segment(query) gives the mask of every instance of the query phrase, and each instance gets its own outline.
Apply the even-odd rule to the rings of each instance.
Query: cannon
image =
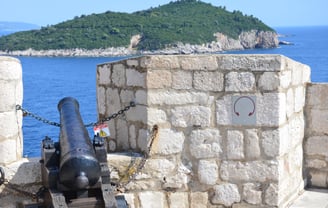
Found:
[[[127,204],[123,196],[115,196],[110,183],[110,172],[107,165],[107,155],[106,146],[104,138],[97,136],[91,141],[86,128],[83,123],[79,110],[79,104],[76,99],[69,97],[64,97],[58,104],[58,110],[60,114],[60,132],[59,141],[55,142],[47,136],[42,142],[41,153],[41,168],[42,182],[45,189],[43,200],[43,206],[36,206],[39,207],[61,208],[76,207],[82,208],[87,207],[126,208]],[[33,206],[24,206],[28,208]]]

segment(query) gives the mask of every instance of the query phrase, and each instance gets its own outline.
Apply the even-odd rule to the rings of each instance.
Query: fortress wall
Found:
[[[307,124],[304,142],[304,157],[305,155],[304,168],[305,173],[308,177],[309,186],[310,185],[315,187],[328,188],[328,122],[328,85],[324,83],[313,83],[308,85],[307,92],[305,113],[306,117],[306,124]]]
[[[289,203],[304,187],[302,167],[303,161],[304,113],[306,85],[310,80],[310,68],[280,55],[194,55],[162,56],[156,55],[135,58],[99,65],[97,71],[97,98],[99,117],[104,118],[116,112],[132,100],[138,102],[138,106],[127,112],[124,118],[112,120],[108,123],[112,135],[109,140],[109,148],[110,152],[127,151],[135,151],[142,152],[147,150],[147,144],[151,138],[155,139],[150,153],[151,157],[147,160],[144,168],[134,181],[129,183],[126,189],[134,207],[150,207],[156,204],[159,207],[197,207],[192,203],[203,203],[202,207],[225,206],[243,207],[247,206],[282,207]],[[156,135],[152,130],[154,126],[159,127]],[[178,198],[183,199],[176,205]]]
[[[16,111],[16,105],[22,105],[23,94],[22,73],[22,68],[19,60],[15,58],[10,57],[0,56],[0,121],[0,165],[3,165],[11,163],[17,160],[21,159],[22,155],[23,142],[22,133],[22,115],[21,111]]]

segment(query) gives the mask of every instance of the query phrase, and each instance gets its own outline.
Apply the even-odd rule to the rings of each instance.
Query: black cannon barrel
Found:
[[[60,162],[59,177],[60,183],[68,188],[77,190],[84,189],[95,184],[99,179],[101,171],[100,165],[96,157],[94,149],[87,131],[82,120],[79,110],[79,104],[77,100],[71,97],[64,97],[58,104],[58,108],[60,115],[60,124],[61,122],[59,144],[60,142]]]

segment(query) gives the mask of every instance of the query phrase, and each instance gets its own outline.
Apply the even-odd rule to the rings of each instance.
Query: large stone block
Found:
[[[170,129],[159,129],[159,132],[158,141],[154,141],[153,147],[153,151],[155,154],[166,155],[174,154],[179,153],[182,151],[185,138],[184,134],[181,132],[176,132]]]
[[[192,87],[193,80],[192,73],[188,71],[182,71],[181,70],[173,72],[172,79],[172,88],[175,89],[191,89]]]
[[[247,203],[255,205],[263,203],[262,202],[262,193],[260,184],[248,183],[247,183],[243,185],[243,198]]]
[[[172,110],[172,114],[171,121],[173,125],[173,126],[180,127],[197,126],[204,127],[208,127],[210,126],[211,114],[211,110],[209,107],[199,106],[188,106],[184,107],[177,107]]]
[[[146,73],[144,72],[140,72],[136,70],[132,69],[126,69],[126,78],[127,86],[140,87],[145,87],[146,85]]]
[[[308,85],[307,86],[306,102],[307,107],[309,107],[315,109],[328,109],[328,98],[327,100],[328,94],[328,84],[326,83],[319,83],[321,84],[316,83],[312,83]]]
[[[0,104],[0,112],[2,112],[15,111],[16,107],[16,103],[17,104],[21,103],[21,99],[19,100],[16,99],[17,97],[16,93],[22,94],[23,89],[17,90],[16,91],[16,86],[20,83],[17,81],[12,81],[4,80],[0,80],[0,87],[1,85],[0,94],[1,101]]]
[[[328,110],[324,109],[322,110],[316,109],[312,109],[310,110],[309,111],[309,115],[308,113],[307,118],[308,132],[312,134],[328,134],[328,127],[327,129],[328,123]]]
[[[240,70],[261,71],[280,71],[283,69],[285,61],[285,57],[284,56],[276,55],[252,55],[246,54],[248,55],[224,55],[218,56],[218,65],[219,69],[228,70]]]
[[[208,200],[208,196],[207,192],[191,192],[190,195],[190,206],[193,208],[207,208]]]
[[[270,126],[272,127],[279,126],[286,122],[286,97],[285,93],[264,93],[263,96],[257,96],[256,105],[257,103],[257,109],[256,113],[257,119],[257,125],[264,126]]]
[[[171,87],[172,83],[172,76],[170,71],[166,70],[149,70],[147,74],[147,88],[152,89],[161,89]]]
[[[0,113],[0,141],[7,138],[12,138],[18,135],[19,131],[20,131],[20,127],[18,123],[20,121],[16,120],[19,119],[15,110],[10,112],[6,112]]]
[[[175,165],[174,162],[167,159],[148,159],[145,165],[145,173],[147,173],[152,177],[161,178],[170,176],[173,172],[176,167],[176,163]]]
[[[192,104],[207,105],[211,104],[213,98],[206,93],[200,92],[179,92],[167,90],[162,90],[158,91],[148,91],[148,105],[179,105]]]
[[[6,81],[15,80],[20,81],[22,78],[22,69],[21,64],[19,60],[13,57],[5,56],[0,56],[0,80],[8,80]]]
[[[305,145],[305,153],[308,155],[315,155],[328,157],[328,136],[312,136],[307,139]]]
[[[220,184],[222,185],[217,185],[213,187],[214,189],[214,194],[211,200],[212,203],[215,204],[221,204],[228,207],[232,205],[233,203],[240,202],[241,198],[237,185],[233,184]]]
[[[155,208],[153,207],[160,208],[166,208],[166,204],[167,204],[165,195],[164,194],[160,192],[150,191],[146,191],[144,192],[140,192],[138,195],[138,196],[140,203],[140,208]]]
[[[218,125],[231,125],[232,123],[232,97],[228,95],[226,96],[224,96],[216,101],[216,115],[217,121],[216,121]]]
[[[186,192],[172,192],[168,194],[168,203],[170,208],[189,208],[189,204],[188,193]]]
[[[280,84],[279,76],[278,76],[276,72],[264,72],[263,75],[260,76],[259,83],[259,88],[264,91],[273,91],[277,90]]]
[[[245,155],[244,154],[244,137],[243,132],[235,130],[229,130],[227,133],[227,142],[226,140],[227,146],[227,158],[232,160],[237,159],[237,160],[244,159]]]
[[[259,158],[260,158],[261,154],[260,143],[257,129],[247,129],[245,135],[245,153],[246,159],[253,160]]]
[[[114,66],[113,64],[112,79],[112,83],[118,87],[124,87],[126,83],[125,70],[125,68],[123,64],[115,64]]]
[[[219,157],[222,152],[221,143],[222,143],[222,139],[219,130],[213,129],[208,129],[204,130],[196,130],[192,131],[190,138],[190,151],[191,155],[198,159],[205,158],[219,158]]]
[[[198,177],[200,182],[207,185],[215,185],[218,179],[218,168],[217,164],[215,160],[200,160],[198,166]]]
[[[6,140],[0,141],[0,151],[1,155],[0,160],[0,164],[8,164],[17,160],[17,151],[16,147],[17,143],[16,142],[16,138],[11,138],[13,139],[7,138]]]
[[[179,56],[162,56],[158,55],[160,56],[146,56],[140,59],[140,65],[142,68],[153,69],[179,69],[180,67],[179,60]]]
[[[105,115],[106,111],[106,93],[105,93],[106,91],[104,87],[100,87],[100,85],[97,89],[97,109],[99,114],[104,115]]]
[[[273,160],[271,161],[259,161],[245,162],[227,161],[223,161],[220,168],[220,175],[223,180],[230,181],[241,181],[248,182],[253,181],[264,182],[268,180],[270,180],[277,181],[279,177],[278,168],[278,161]]]
[[[215,72],[200,71],[194,73],[194,77],[193,84],[195,89],[206,91],[222,91],[223,89],[223,85],[224,81],[223,74],[220,72],[215,71]]]
[[[151,126],[155,125],[155,124],[159,125],[168,123],[166,112],[164,110],[153,108],[148,108],[147,111],[147,124]]]
[[[295,100],[294,105],[295,103],[295,112],[299,112],[302,111],[305,104],[305,90],[303,86],[302,86],[295,88]]]
[[[104,65],[99,65],[97,69],[97,81],[99,85],[110,85],[111,81],[111,70],[110,65],[106,64],[102,64]]]
[[[265,202],[267,205],[276,206],[278,205],[278,201],[279,197],[278,192],[279,194],[279,189],[278,185],[274,184],[269,184],[268,188],[266,189],[264,199],[265,197]]]
[[[239,92],[246,92],[253,91],[255,88],[255,77],[253,73],[249,72],[231,72],[227,74],[225,78],[226,80],[225,85],[225,89],[226,91]]]
[[[185,70],[207,70],[205,71],[217,70],[218,68],[218,64],[215,56],[207,56],[203,55],[205,56],[179,56],[179,60],[181,68]]]

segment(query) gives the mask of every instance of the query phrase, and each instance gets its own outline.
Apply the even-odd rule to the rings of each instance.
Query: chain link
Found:
[[[102,119],[96,122],[94,122],[84,125],[85,127],[89,127],[98,125],[116,118],[121,115],[122,115],[132,107],[135,107],[136,105],[137,104],[133,101],[131,101],[129,105],[124,108],[113,114],[108,117]],[[20,110],[22,111],[24,116],[29,116],[34,118],[39,121],[43,122],[43,123],[58,127],[62,126],[59,124],[61,123],[54,122],[44,118],[36,114],[32,113],[25,109],[20,105],[16,105],[16,110]]]

